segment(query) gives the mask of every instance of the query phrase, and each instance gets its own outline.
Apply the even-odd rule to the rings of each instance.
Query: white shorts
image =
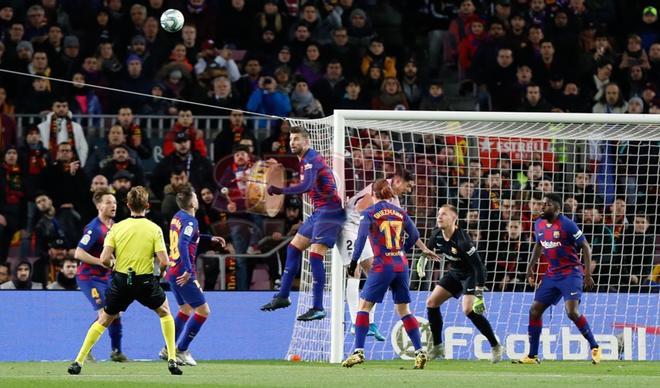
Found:
[[[347,222],[344,226],[339,238],[337,245],[341,256],[342,256],[345,266],[349,266],[353,255],[354,247],[358,234],[359,225],[353,223]],[[359,262],[372,258],[374,254],[368,237],[358,261]]]

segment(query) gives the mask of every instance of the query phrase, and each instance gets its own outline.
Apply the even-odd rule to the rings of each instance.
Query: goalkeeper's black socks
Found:
[[[429,324],[433,338],[434,345],[438,345],[442,343],[442,334],[443,320],[441,312],[439,307],[427,307],[427,315],[429,322]]]
[[[495,346],[499,344],[495,336],[492,328],[489,322],[485,316],[478,314],[473,311],[471,311],[467,316],[472,322],[475,326],[488,340],[491,346]]]

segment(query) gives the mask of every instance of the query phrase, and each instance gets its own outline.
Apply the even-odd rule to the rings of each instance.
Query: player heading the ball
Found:
[[[327,251],[334,246],[345,220],[346,216],[339,197],[335,180],[332,171],[325,161],[324,157],[310,146],[310,134],[302,127],[293,127],[290,131],[290,146],[292,153],[296,154],[300,160],[300,170],[301,183],[296,186],[281,188],[272,185],[267,188],[269,194],[284,194],[288,195],[309,193],[314,209],[313,213],[303,224],[287,248],[287,256],[280,290],[270,302],[261,307],[261,311],[270,311],[286,307],[290,305],[289,295],[293,281],[300,268],[303,250],[311,247],[309,256],[313,280],[313,306],[305,313],[296,318],[301,321],[308,321],[322,319],[326,316],[323,306],[323,292],[325,284],[325,272],[323,259]]]

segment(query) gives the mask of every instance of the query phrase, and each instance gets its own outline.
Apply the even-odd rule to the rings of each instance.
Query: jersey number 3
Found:
[[[174,260],[176,260],[179,258],[180,254],[178,247],[178,240],[179,236],[176,230],[170,230],[169,238],[170,242],[170,258]]]
[[[400,239],[402,228],[402,221],[383,221],[379,226],[380,231],[385,234],[385,244],[387,249],[400,249]]]

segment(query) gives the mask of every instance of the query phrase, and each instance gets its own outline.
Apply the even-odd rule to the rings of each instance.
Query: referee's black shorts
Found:
[[[460,271],[450,270],[441,278],[438,284],[452,294],[456,299],[462,295],[460,294],[470,295],[474,295],[476,286],[476,280],[474,274],[466,274]]]
[[[131,285],[128,284],[128,275],[113,271],[111,285],[106,292],[106,303],[104,309],[107,314],[114,315],[126,310],[131,303],[136,300],[143,305],[153,310],[161,306],[166,299],[166,295],[161,287],[157,278],[151,274],[134,276]]]

